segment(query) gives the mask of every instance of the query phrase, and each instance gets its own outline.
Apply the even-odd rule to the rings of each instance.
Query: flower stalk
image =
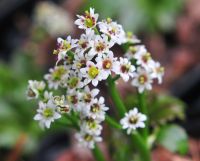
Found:
[[[141,93],[138,93],[139,108],[141,112],[147,116],[148,116],[148,111],[146,105],[146,96],[145,92]],[[141,130],[142,135],[146,142],[147,142],[148,136],[148,117],[144,128],[142,129]]]
[[[126,109],[117,90],[115,83],[115,82],[110,75],[107,80],[108,85],[108,89],[114,104],[119,112],[119,116],[122,117],[123,117],[126,111]]]

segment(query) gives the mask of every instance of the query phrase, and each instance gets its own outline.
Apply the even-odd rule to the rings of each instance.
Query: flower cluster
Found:
[[[109,18],[98,22],[98,16],[91,7],[90,10],[85,12],[85,15],[77,15],[78,19],[74,22],[79,28],[84,30],[79,39],[72,39],[70,35],[66,39],[58,38],[57,41],[57,47],[53,52],[58,58],[55,67],[50,69],[48,74],[44,75],[45,82],[29,81],[29,84],[27,94],[29,99],[39,99],[39,107],[35,116],[34,119],[39,121],[40,125],[43,127],[49,128],[51,123],[65,115],[69,116],[74,114],[78,117],[79,127],[80,127],[79,131],[75,136],[80,143],[86,147],[90,148],[94,148],[95,143],[101,141],[102,123],[105,119],[106,112],[109,108],[104,103],[104,96],[96,97],[99,93],[99,89],[96,88],[100,81],[106,80],[109,77],[119,76],[127,83],[130,79],[132,85],[138,88],[140,93],[146,90],[150,90],[152,87],[153,79],[158,79],[158,82],[161,83],[164,70],[159,63],[154,61],[144,45],[140,45],[140,41],[131,32],[125,33],[121,25]],[[145,115],[138,113],[137,109],[133,109],[120,121],[124,129],[128,129],[128,133],[139,127],[144,127]],[[125,57],[116,57],[111,48],[116,44],[129,44],[129,48],[126,52]],[[61,95],[57,95],[54,93],[60,93],[57,91],[65,91]]]

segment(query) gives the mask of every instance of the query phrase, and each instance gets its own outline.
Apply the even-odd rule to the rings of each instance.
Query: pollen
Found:
[[[43,115],[44,116],[47,118],[53,117],[53,110],[50,108],[46,108],[45,110],[44,108]]]
[[[95,103],[95,105],[94,103],[91,107],[91,112],[96,113],[99,111],[100,111],[100,106],[99,105]]]
[[[136,124],[138,121],[138,117],[136,116],[131,116],[129,119],[129,123],[132,124]]]
[[[88,142],[93,140],[93,136],[91,135],[87,134],[84,136],[84,140]]]
[[[112,62],[109,60],[104,60],[103,63],[103,65],[102,65],[104,69],[110,69],[112,66]]]
[[[147,80],[147,76],[145,75],[140,75],[138,79],[138,80],[140,84],[144,84]]]
[[[92,79],[96,78],[96,77],[99,73],[99,71],[97,67],[93,66],[92,65],[89,69],[88,74]]]
[[[101,42],[99,42],[96,46],[96,51],[99,52],[104,50],[105,48],[105,44],[104,44]]]
[[[76,87],[79,82],[79,78],[77,77],[71,77],[68,81],[68,85],[71,89],[75,87]]]
[[[142,58],[142,59],[146,64],[150,59],[151,61],[151,55],[148,51]]]

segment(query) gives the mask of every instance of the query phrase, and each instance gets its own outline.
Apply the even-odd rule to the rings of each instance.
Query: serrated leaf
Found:
[[[184,129],[177,125],[168,125],[161,127],[161,128],[158,134],[157,139],[157,143],[161,145],[166,148],[172,152],[177,152],[181,154],[186,154],[188,150],[188,138],[186,133]]]

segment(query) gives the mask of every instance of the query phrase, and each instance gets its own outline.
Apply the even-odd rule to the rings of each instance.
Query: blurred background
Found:
[[[33,119],[37,106],[36,102],[27,101],[25,93],[28,79],[35,79],[41,80],[45,72],[54,65],[56,59],[52,52],[56,45],[56,40],[58,36],[65,37],[69,34],[78,39],[81,32],[76,27],[73,22],[76,18],[76,14],[80,14],[90,7],[94,7],[96,12],[100,14],[100,19],[110,17],[116,20],[123,25],[125,30],[131,31],[139,37],[151,53],[154,59],[160,61],[165,68],[165,72],[164,83],[160,86],[155,86],[154,93],[159,96],[164,94],[180,100],[184,106],[185,110],[181,107],[177,109],[178,103],[169,97],[170,107],[176,110],[176,117],[173,117],[173,113],[166,117],[167,121],[178,123],[187,131],[189,138],[189,152],[184,156],[169,151],[161,146],[157,146],[153,152],[153,156],[156,161],[200,161],[200,86],[200,0],[194,0],[122,0],[51,0],[47,1],[31,0],[0,0],[0,161],[68,161],[72,160],[87,161],[93,160],[90,153],[86,150],[78,148],[72,137],[69,136],[72,132],[59,125],[54,125],[52,129],[48,130],[41,130],[38,125]],[[168,108],[169,104],[164,104]]]

